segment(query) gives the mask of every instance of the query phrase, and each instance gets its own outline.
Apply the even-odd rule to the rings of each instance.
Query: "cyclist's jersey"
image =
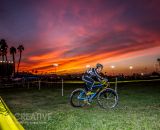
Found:
[[[85,72],[84,76],[86,76],[90,78],[95,78],[93,77],[97,78],[98,82],[99,81],[103,80],[103,76],[102,78],[97,72],[95,68],[91,68],[89,69]]]

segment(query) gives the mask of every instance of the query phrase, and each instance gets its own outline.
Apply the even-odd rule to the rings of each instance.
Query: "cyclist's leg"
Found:
[[[83,76],[82,79],[86,84],[85,87],[86,91],[90,90],[93,85],[94,81],[93,79],[87,76]]]
[[[83,82],[84,80],[86,84],[85,87],[85,89],[87,93],[92,91],[92,87],[94,84],[94,80],[91,78],[87,76],[83,76],[82,78]]]
[[[91,89],[92,91],[92,87],[94,84],[94,80],[91,78],[87,76],[83,76],[82,79],[86,84],[85,85],[86,95],[88,96],[92,94]],[[84,100],[85,103],[89,105],[90,105],[88,97],[86,100]]]
[[[90,91],[89,90],[88,84],[86,82],[84,87],[86,92]]]

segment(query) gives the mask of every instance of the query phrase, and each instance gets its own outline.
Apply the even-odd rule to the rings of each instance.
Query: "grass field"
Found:
[[[116,109],[110,110],[104,110],[99,107],[96,101],[90,106],[83,108],[78,109],[71,107],[68,102],[70,93],[76,88],[83,86],[80,84],[64,84],[64,97],[61,96],[61,90],[56,87],[52,87],[42,88],[40,91],[35,88],[31,88],[29,89],[25,88],[21,88],[1,89],[0,94],[10,109],[17,118],[22,124],[26,130],[160,130],[160,81],[155,82],[150,82],[128,83],[118,84],[119,103]]]

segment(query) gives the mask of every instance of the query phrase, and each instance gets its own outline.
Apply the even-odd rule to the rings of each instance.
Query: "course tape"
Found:
[[[149,80],[133,80],[121,81],[117,81],[118,84],[119,83],[123,83],[136,82],[143,82],[156,81],[160,81],[160,79],[153,79]],[[82,81],[64,81],[64,83],[85,83]],[[116,82],[109,82],[112,83],[116,83]]]

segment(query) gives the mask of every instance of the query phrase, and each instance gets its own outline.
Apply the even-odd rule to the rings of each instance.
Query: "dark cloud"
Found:
[[[160,17],[160,12],[159,8],[160,2],[159,0],[149,1],[151,0],[142,0],[140,1],[136,0],[136,1],[123,1],[123,3],[125,2],[124,7],[125,10],[121,16],[121,21],[129,26],[137,27],[142,29],[143,30],[153,33],[160,33]]]
[[[125,50],[127,49],[131,51],[133,50],[131,49],[136,47],[137,51],[146,49],[146,44],[148,49],[156,46],[160,46],[160,44],[157,43],[155,39],[149,37],[149,35],[145,34],[140,34],[140,35],[134,32],[127,30],[128,31],[114,32],[104,33],[100,34],[96,34],[86,38],[76,41],[74,41],[75,45],[75,47],[65,52],[64,53],[63,55],[67,57],[68,55],[69,57],[73,56],[85,54],[93,54],[97,55],[103,53],[108,53],[120,50]],[[126,52],[127,54],[127,51]]]
[[[56,51],[56,49],[54,48],[40,48],[36,49],[37,48],[33,49],[33,50],[28,52],[26,55],[29,56],[34,56],[32,55],[36,56],[43,55],[50,53],[54,51]]]

